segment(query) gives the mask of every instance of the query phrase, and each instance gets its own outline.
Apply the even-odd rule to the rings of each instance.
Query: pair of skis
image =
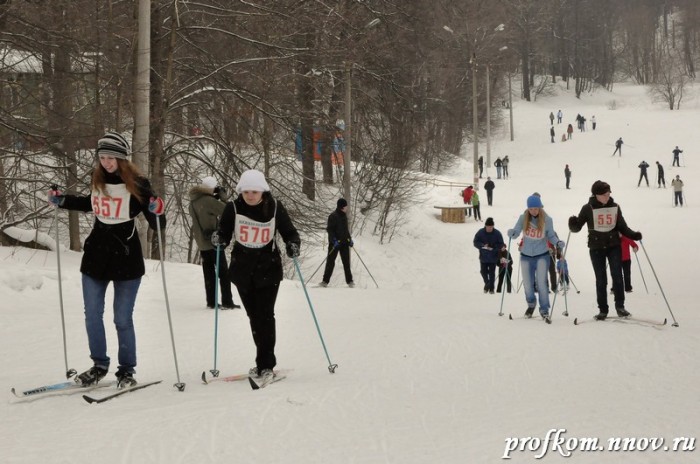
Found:
[[[665,326],[667,323],[667,319],[665,318],[661,321],[654,320],[634,317],[635,316],[627,316],[623,317],[619,316],[608,316],[605,321],[623,322],[654,327],[657,328]],[[593,322],[605,322],[603,321],[598,321],[594,318],[582,320],[575,318],[573,322],[576,325]],[[519,319],[533,319],[534,317],[523,316],[514,318],[511,313],[509,317],[510,320]],[[548,324],[552,323],[551,319],[549,316],[542,319]]]
[[[265,379],[259,379],[249,374],[239,374],[222,377],[208,377],[206,371],[202,373],[201,378],[203,383],[206,384],[219,381],[228,382],[234,382],[248,379],[250,385],[253,390],[258,390],[266,387],[271,384],[282,380],[286,378],[289,371],[288,369],[276,370],[273,377]]]
[[[87,386],[83,386],[72,381],[68,381],[55,384],[45,385],[30,389],[21,391],[12,388],[11,392],[18,398],[29,401],[46,397],[61,396],[65,396],[77,393],[84,393],[116,386],[117,382],[105,382]],[[97,403],[102,403],[131,392],[140,390],[153,385],[163,382],[159,380],[139,384],[118,390],[105,396],[95,397],[87,394],[83,394],[83,399],[90,404]]]

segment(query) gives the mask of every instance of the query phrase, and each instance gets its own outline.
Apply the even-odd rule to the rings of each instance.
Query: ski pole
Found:
[[[643,274],[639,259],[636,252],[635,253],[635,257],[638,264],[640,275],[644,284],[647,295],[649,293],[647,285],[645,280]]]
[[[571,230],[569,230],[567,237],[567,238],[564,249],[562,253],[562,259],[565,261],[567,251],[571,234]],[[555,292],[550,311],[549,316],[550,322],[552,318],[552,317],[554,313],[554,308],[556,301],[558,293],[559,292]],[[565,310],[563,313],[564,316],[568,316],[568,305],[567,307],[566,305]],[[566,298],[566,293],[565,295],[565,300]]]
[[[330,255],[335,249],[335,247],[333,247],[328,253],[324,259],[312,274],[309,278],[308,280],[311,281],[318,271],[323,265],[326,262]]]
[[[502,310],[508,281],[510,277],[508,273],[508,265],[507,261],[510,254],[510,247],[512,239],[510,236],[509,238],[506,257],[505,280],[505,285],[501,289],[502,292],[500,306],[498,315],[501,316],[504,314]]]
[[[377,287],[378,289],[379,287],[379,285],[378,284],[367,267],[366,265],[357,251],[354,247],[351,247],[356,254],[372,279]]]
[[[680,327],[674,316],[670,306],[664,292],[650,259],[648,253],[647,253],[642,241],[640,240],[639,242],[646,256],[658,285],[664,300],[674,322],[673,321],[672,327]]]
[[[567,284],[566,283],[564,277],[564,273],[563,268],[560,273],[559,282],[559,287],[564,289],[562,290],[564,297],[565,305],[565,309],[563,313],[563,315],[568,317],[569,313],[568,312],[568,290],[566,287],[562,287]]]
[[[166,281],[161,235],[160,216],[156,216],[157,236],[162,279],[165,300],[166,310],[168,318],[169,327],[174,359],[177,381],[174,385],[181,393],[185,388],[185,383],[180,381],[180,377],[176,350],[173,330],[171,314],[169,303]]]
[[[574,287],[578,295],[579,293],[580,295],[580,291],[577,287],[573,279],[572,278],[570,272],[568,277],[570,282]]]
[[[59,228],[58,215],[58,205],[54,205],[54,222],[56,226],[56,246],[57,268],[58,279],[59,301],[61,320],[63,344],[64,358],[66,373],[66,378],[70,378],[78,373],[76,370],[68,367],[67,348],[67,341],[66,334],[64,310],[62,286],[62,277],[60,255]],[[54,192],[58,193],[58,186],[54,184],[50,187]]]
[[[306,297],[322,346],[326,357],[329,364],[328,369],[330,373],[334,373],[338,365],[332,363],[327,350],[313,307],[311,300],[308,293],[307,288],[296,257],[292,257],[293,262],[296,269]]]
[[[215,276],[215,290],[214,294],[215,316],[214,339],[214,362],[213,369],[210,370],[210,372],[214,377],[218,377],[220,373],[217,367],[218,341],[218,330],[219,308],[218,298],[219,284],[220,252],[220,245],[216,245],[216,253]]]

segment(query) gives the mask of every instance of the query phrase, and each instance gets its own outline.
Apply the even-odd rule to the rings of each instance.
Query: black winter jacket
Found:
[[[588,226],[588,247],[591,249],[602,249],[620,246],[620,242],[619,233],[627,237],[635,233],[627,225],[620,208],[614,201],[612,197],[609,198],[607,203],[603,204],[597,200],[595,196],[591,196],[588,203],[582,207],[577,217],[572,217],[569,222],[569,227],[571,231],[575,233],[580,231],[586,223]]]
[[[334,240],[338,240],[340,246],[348,246],[351,239],[351,235],[349,229],[347,215],[342,211],[337,209],[330,214],[328,218],[327,227],[329,246],[333,246]]]
[[[134,218],[139,214],[143,213],[152,229],[156,229],[157,216],[147,210],[150,198],[155,196],[148,179],[141,177],[137,180],[142,201],[131,195],[129,203],[129,216],[131,220],[117,224],[107,224],[101,221],[96,216],[93,228],[83,245],[84,254],[81,263],[80,271],[94,279],[108,281],[117,281],[132,280],[145,275],[145,268],[141,245],[135,226]],[[92,196],[64,195],[65,200],[60,208],[93,213]],[[118,185],[124,183],[117,174],[106,174],[106,184]],[[161,214],[160,219],[161,228],[165,228],[166,223],[165,216]]]
[[[276,228],[272,241],[261,248],[250,248],[243,245],[237,240],[232,249],[229,270],[230,279],[238,288],[259,288],[277,285],[283,279],[283,273],[280,252],[274,238],[278,231],[286,245],[293,243],[300,245],[300,237],[290,218],[288,213],[282,203],[272,198],[270,192],[264,192],[262,202],[254,206],[247,205],[241,195],[233,202],[227,203],[219,223],[219,235],[224,244],[228,244],[232,240],[235,226],[236,212],[255,221],[264,222],[269,222],[274,216]]]

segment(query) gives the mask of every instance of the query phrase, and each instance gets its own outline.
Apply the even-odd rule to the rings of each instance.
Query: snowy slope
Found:
[[[573,447],[579,438],[598,438],[603,448],[610,438],[665,439],[659,451],[574,451],[567,459],[550,444],[542,462],[604,463],[694,463],[700,461],[699,451],[665,451],[675,437],[697,438],[700,422],[697,351],[700,347],[700,318],[694,304],[698,253],[694,245],[698,221],[698,98],[673,113],[649,102],[642,88],[618,84],[612,93],[599,91],[580,100],[562,89],[557,96],[515,105],[516,141],[497,133],[492,156],[510,155],[511,179],[497,182],[494,207],[482,206],[483,218],[492,216],[502,232],[513,226],[529,194],[538,190],[561,238],[568,241],[569,270],[580,293],[556,298],[553,325],[518,318],[525,308],[523,292],[504,295],[501,318],[501,295],[484,295],[472,238],[483,223],[443,224],[434,205],[454,201],[459,190],[441,186],[425,192],[426,201],[413,207],[407,228],[387,246],[368,235],[355,238],[356,248],[380,286],[379,290],[354,255],[357,288],[347,289],[337,268],[330,288],[316,288],[317,276],[308,289],[336,373],[331,375],[299,280],[283,282],[277,306],[279,367],[293,369],[286,380],[254,393],[246,382],[201,384],[200,373],[213,367],[215,321],[213,312],[206,310],[199,266],[165,262],[180,377],[187,385],[183,393],[171,386],[177,379],[158,262],[149,261],[135,311],[139,360],[137,380],[163,379],[164,383],[101,405],[88,405],[78,395],[18,403],[8,390],[62,381],[64,368],[55,254],[0,247],[0,387],[8,394],[0,406],[0,461],[7,464],[80,462],[121,463],[489,463],[502,461],[509,438],[537,438],[511,454],[511,462],[535,462],[549,429],[566,429],[562,437]],[[569,235],[565,220],[585,203],[596,178],[609,182],[631,228],[642,231],[651,266],[642,250],[633,264],[634,293],[628,295],[626,307],[636,316],[657,320],[672,319],[653,274],[657,274],[679,327],[654,328],[629,322],[572,324],[573,318],[590,319],[597,311],[585,233]],[[90,364],[83,324],[78,253],[61,253],[69,367],[84,371]],[[245,372],[253,363],[254,349],[244,312],[221,312],[218,323],[218,366],[223,375]],[[671,189],[637,188],[638,164],[646,159],[653,182],[656,160],[666,165],[667,184],[677,173],[685,180],[687,208],[671,207]],[[550,144],[548,114],[561,108],[568,124],[578,112],[598,120],[598,130],[574,134],[572,142]],[[324,258],[324,249],[305,253],[301,267],[308,276]],[[443,175],[445,179],[468,181],[471,165],[468,159],[460,171]],[[674,145],[685,149],[682,168],[670,168]],[[573,171],[572,190],[564,190],[563,168],[568,163]],[[110,354],[116,359],[115,333],[107,316]],[[623,156],[611,158],[615,139],[624,138]],[[559,141],[564,125],[555,127]]]

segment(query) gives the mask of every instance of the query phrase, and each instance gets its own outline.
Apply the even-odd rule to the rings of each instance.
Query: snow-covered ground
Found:
[[[183,393],[172,387],[177,379],[158,262],[148,261],[135,312],[139,361],[137,380],[163,379],[163,384],[99,405],[88,405],[77,395],[18,402],[9,391],[61,381],[65,372],[55,253],[0,247],[0,386],[8,399],[0,405],[0,462],[8,464],[82,462],[119,463],[494,463],[509,455],[511,462],[533,462],[547,449],[543,462],[606,463],[699,463],[700,451],[672,451],[674,438],[689,437],[678,446],[694,445],[700,429],[699,369],[700,315],[695,307],[698,207],[700,99],[686,101],[680,112],[652,104],[641,87],[617,85],[612,93],[601,90],[578,101],[570,92],[515,105],[515,143],[505,133],[494,136],[492,157],[510,155],[510,180],[496,180],[494,207],[482,206],[482,218],[491,217],[502,232],[513,226],[529,194],[538,190],[561,238],[569,241],[568,258],[571,275],[579,291],[556,299],[553,324],[506,317],[522,315],[526,306],[523,293],[484,295],[473,236],[484,223],[443,224],[434,205],[459,201],[457,188],[439,187],[424,191],[425,202],[413,206],[407,227],[387,246],[368,234],[355,237],[356,248],[379,284],[379,290],[354,254],[355,289],[345,287],[339,261],[330,288],[317,288],[318,275],[308,289],[332,362],[340,365],[334,374],[330,372],[300,281],[284,280],[277,305],[279,368],[293,369],[286,380],[256,392],[245,382],[201,384],[200,374],[214,367],[215,313],[205,309],[201,270],[197,265],[165,263],[180,378],[187,385]],[[566,220],[586,202],[595,179],[607,180],[630,226],[644,234],[643,244],[653,267],[641,249],[633,263],[633,293],[627,295],[627,309],[636,316],[660,321],[669,317],[669,325],[658,328],[627,321],[572,325],[573,318],[590,319],[597,311],[585,232],[568,236]],[[69,367],[82,371],[90,366],[83,322],[78,253],[64,251],[61,255]],[[224,375],[245,372],[253,363],[253,345],[245,314],[241,310],[221,312],[218,323],[218,367]],[[559,142],[565,125],[556,125],[557,143],[549,143],[549,113],[561,109],[568,124],[578,113],[597,116],[597,131],[575,132],[571,142]],[[678,173],[685,182],[686,208],[673,208],[670,181]],[[301,264],[307,276],[321,263],[325,250],[306,248]],[[632,439],[646,451],[609,451],[608,439]],[[636,187],[642,159],[649,162],[652,187]],[[468,159],[460,170],[444,175],[444,179],[469,181],[471,165]],[[656,189],[656,160],[665,166],[668,189]],[[671,150],[677,145],[684,150],[681,168],[671,168]],[[110,354],[116,359],[115,332],[106,316]],[[653,273],[656,273],[678,324],[676,329]],[[617,137],[625,139],[622,157],[611,157]],[[576,439],[599,439],[600,451],[581,451],[590,444]],[[571,190],[564,189],[564,164],[572,168]],[[515,440],[530,438],[521,451],[506,452]],[[564,458],[566,446],[579,448]]]

